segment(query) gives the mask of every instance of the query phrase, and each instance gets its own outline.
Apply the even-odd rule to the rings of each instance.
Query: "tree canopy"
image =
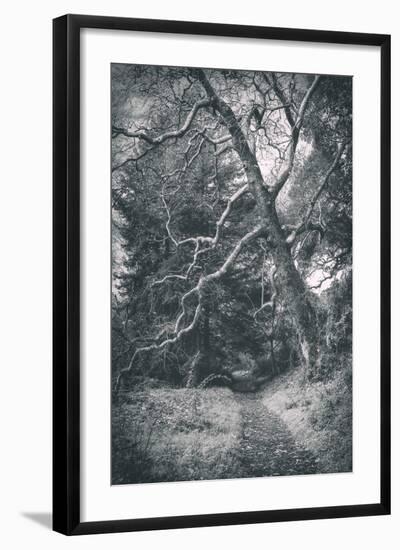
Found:
[[[178,384],[197,385],[208,376],[239,365],[264,371],[284,368],[289,364],[298,364],[310,378],[320,376],[324,369],[323,356],[332,325],[343,327],[342,343],[351,339],[352,194],[352,81],[349,77],[263,72],[113,64],[112,69],[112,183],[113,300],[112,319],[113,374],[117,388],[136,375],[160,377]]]

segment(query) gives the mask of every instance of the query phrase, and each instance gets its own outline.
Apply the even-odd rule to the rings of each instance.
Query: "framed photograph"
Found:
[[[390,36],[383,35],[73,15],[54,19],[54,530],[68,535],[390,514]]]

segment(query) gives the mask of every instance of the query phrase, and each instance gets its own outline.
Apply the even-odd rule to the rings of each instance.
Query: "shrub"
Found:
[[[135,483],[235,477],[238,466],[237,457],[241,426],[240,421],[239,406],[229,390],[220,388],[211,388],[206,391],[199,389],[154,389],[127,394],[123,402],[119,402],[113,412],[113,483]]]
[[[239,365],[238,365],[241,370],[248,371],[255,371],[256,367],[256,362],[253,357],[249,354],[244,352],[239,352],[238,355],[238,361]]]

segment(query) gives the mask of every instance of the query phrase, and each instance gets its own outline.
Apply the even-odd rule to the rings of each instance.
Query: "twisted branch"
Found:
[[[273,187],[272,194],[275,199],[288,179],[291,173],[294,164],[295,154],[299,138],[300,132],[303,122],[306,109],[311,98],[320,80],[320,76],[315,76],[313,81],[310,87],[305,94],[301,103],[296,121],[292,125],[293,119],[288,123],[292,126],[291,138],[288,150],[288,159],[277,179]]]
[[[158,145],[169,139],[181,137],[189,128],[199,109],[209,106],[210,102],[208,98],[197,101],[193,106],[181,128],[171,131],[166,132],[155,137],[152,137],[148,131],[140,130],[132,132],[126,129],[114,126],[112,128],[112,137],[114,138],[120,135],[130,138],[136,138],[141,139],[152,145]]]
[[[220,240],[221,230],[226,220],[230,213],[235,202],[246,193],[249,191],[249,187],[247,183],[239,189],[229,198],[225,209],[216,223],[216,229],[213,237],[204,236],[190,237],[179,241],[174,236],[170,228],[171,218],[171,213],[165,200],[164,193],[162,193],[162,200],[167,213],[166,229],[169,237],[176,247],[189,243],[191,243],[195,245],[192,262],[189,265],[186,271],[185,275],[177,274],[171,274],[167,275],[160,280],[155,281],[152,285],[158,285],[163,283],[167,280],[176,279],[183,280],[187,280],[196,265],[199,256],[214,249]],[[206,243],[208,246],[202,249],[201,245]]]
[[[301,223],[294,227],[290,234],[286,239],[287,244],[291,245],[298,235],[309,229],[319,231],[322,236],[325,229],[321,223],[315,224],[310,221],[314,208],[319,198],[327,185],[332,174],[336,169],[343,152],[347,144],[345,143],[341,143],[338,148],[337,152],[333,161],[324,176],[320,185],[314,195],[311,201],[304,217]]]
[[[217,280],[223,277],[232,266],[243,249],[248,243],[265,234],[265,228],[262,226],[258,226],[241,238],[220,268],[214,272],[200,278],[196,286],[184,294],[181,299],[181,312],[176,321],[174,329],[174,336],[169,337],[159,344],[155,343],[136,349],[132,356],[128,366],[120,371],[115,384],[115,391],[118,391],[122,378],[132,370],[135,360],[140,353],[148,352],[154,350],[159,350],[177,342],[194,329],[198,322],[202,311],[202,299],[204,291],[210,282]],[[181,323],[186,315],[186,302],[191,295],[197,295],[198,300],[194,314],[190,323],[184,327],[180,328]]]

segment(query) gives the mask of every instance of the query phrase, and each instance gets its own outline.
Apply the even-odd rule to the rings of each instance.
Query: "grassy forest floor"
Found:
[[[341,403],[337,380],[326,383],[303,384],[300,373],[293,372],[276,378],[262,390],[251,394],[235,393],[226,388],[190,389],[145,389],[124,394],[114,406],[112,434],[113,438],[113,484],[253,477],[351,471],[351,404]]]
[[[315,382],[311,384],[304,384],[302,374],[299,370],[292,371],[274,379],[263,391],[263,404],[282,419],[296,440],[301,441],[303,445],[317,456],[319,471],[323,473],[344,472],[352,471],[352,406],[351,383],[351,371],[344,369],[324,382]]]

